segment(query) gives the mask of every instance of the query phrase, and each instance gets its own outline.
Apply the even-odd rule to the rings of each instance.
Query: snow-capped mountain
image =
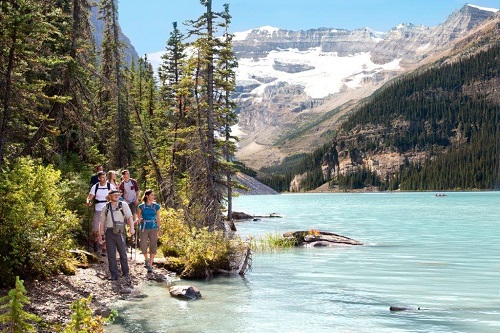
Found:
[[[334,130],[339,118],[356,102],[372,93],[388,80],[420,65],[429,59],[453,47],[454,42],[465,36],[475,28],[496,15],[499,10],[467,5],[453,13],[440,25],[433,27],[410,24],[400,24],[386,33],[373,31],[367,28],[353,30],[321,28],[304,31],[289,31],[271,27],[263,27],[235,34],[233,46],[239,62],[237,73],[237,90],[234,96],[238,103],[239,121],[237,133],[242,140],[236,157],[255,168],[273,164],[294,153],[306,152],[324,143],[326,136],[322,137],[326,132]],[[291,140],[298,138],[296,143],[290,145]]]
[[[303,38],[299,33],[296,37],[297,43],[286,41],[281,42],[280,46],[291,46],[286,48],[276,46],[269,51],[265,51],[257,45],[248,46],[246,39],[240,40],[241,34],[237,34],[234,43],[234,47],[239,59],[239,66],[237,70],[237,83],[239,91],[251,93],[245,96],[256,96],[263,97],[267,88],[281,82],[304,87],[305,94],[312,98],[323,98],[331,94],[339,92],[344,86],[348,88],[355,88],[361,85],[364,79],[384,70],[398,70],[400,59],[396,59],[384,64],[376,64],[371,60],[370,47],[376,46],[376,37],[367,29],[349,32],[336,30],[325,30],[313,32],[317,34],[318,42],[304,42],[301,48],[296,48],[310,37]],[[285,31],[270,27],[264,27],[252,31],[250,34],[266,36],[273,41],[273,33],[278,37],[280,33],[293,38],[294,32]],[[345,47],[340,47],[338,42],[325,41],[325,36],[332,38],[336,35],[344,39]],[[248,51],[249,48],[263,53],[257,54],[253,51]],[[347,41],[352,38],[353,44]],[[246,38],[254,38],[248,34]],[[368,38],[364,42],[362,38]],[[239,95],[243,98],[247,97]]]
[[[430,59],[453,47],[454,43],[485,22],[499,15],[497,9],[466,5],[450,15],[444,23],[434,27],[429,27],[407,23],[399,25],[387,32],[377,32],[367,28],[351,30],[328,28],[313,29],[302,31],[290,31],[268,26],[236,33],[233,40],[233,48],[239,63],[237,70],[237,86],[234,96],[238,104],[239,122],[235,132],[241,139],[237,157],[251,167],[255,168],[280,162],[285,157],[295,153],[310,151],[325,142],[342,117],[360,100],[367,97],[389,80],[421,65]],[[147,55],[155,68],[159,63],[162,52]]]

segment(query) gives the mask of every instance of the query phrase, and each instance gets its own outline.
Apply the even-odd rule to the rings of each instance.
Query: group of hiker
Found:
[[[107,256],[110,274],[109,280],[115,281],[119,279],[119,273],[116,252],[119,254],[122,277],[130,281],[129,268],[127,258],[126,231],[126,224],[128,224],[131,238],[135,237],[135,245],[139,237],[140,248],[144,257],[145,267],[151,274],[153,270],[153,261],[156,254],[159,228],[160,224],[160,205],[155,202],[154,191],[150,189],[145,190],[140,205],[139,201],[140,192],[138,182],[130,176],[129,170],[122,170],[119,184],[116,179],[116,172],[111,170],[106,173],[100,164],[96,169],[96,174],[91,177],[88,196],[86,202],[89,207],[94,205],[94,211],[92,227],[92,240],[94,252],[99,253],[103,256]]]

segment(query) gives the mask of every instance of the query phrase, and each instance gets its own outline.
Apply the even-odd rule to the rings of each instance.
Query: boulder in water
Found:
[[[173,286],[169,288],[169,292],[172,297],[174,297],[182,299],[193,300],[201,298],[201,293],[196,287],[190,286]]]

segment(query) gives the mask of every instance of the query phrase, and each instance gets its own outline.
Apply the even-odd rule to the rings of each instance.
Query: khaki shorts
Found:
[[[137,214],[137,206],[135,202],[130,203],[128,204],[132,214]]]
[[[158,235],[158,229],[144,229],[142,232],[141,230],[139,235],[140,239],[140,245],[141,251],[143,254],[147,253],[148,243],[148,238],[149,240],[149,250],[150,254],[156,254],[157,249]]]
[[[100,230],[100,223],[101,211],[94,211],[93,225],[93,229],[91,229],[95,232],[99,232]]]

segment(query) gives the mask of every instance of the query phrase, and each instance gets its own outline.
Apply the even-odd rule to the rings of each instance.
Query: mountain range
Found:
[[[455,150],[455,159],[476,160],[461,154],[478,155],[478,143],[466,152],[458,153],[464,142],[469,144],[475,130],[464,130],[463,126],[478,127],[467,120],[458,121],[442,115],[439,125],[431,112],[430,118],[420,118],[422,111],[415,101],[416,95],[434,107],[441,96],[450,103],[447,108],[458,108],[470,98],[478,105],[487,103],[488,113],[500,106],[500,76],[485,80],[480,74],[470,78],[466,86],[453,88],[428,86],[422,91],[399,91],[397,85],[410,85],[404,77],[418,77],[429,70],[436,70],[472,57],[500,43],[500,14],[498,10],[467,4],[449,15],[445,21],[433,27],[406,23],[398,25],[386,32],[379,32],[366,28],[351,30],[336,28],[321,28],[297,31],[292,31],[266,26],[234,34],[233,47],[239,65],[236,71],[236,89],[232,97],[237,101],[238,125],[232,129],[240,139],[236,158],[247,167],[258,171],[256,177],[279,191],[332,190],[331,177],[334,171],[344,181],[353,182],[351,175],[354,170],[387,183],[383,186],[401,186],[400,178],[404,173],[408,179],[417,177],[404,170],[437,159],[440,154]],[[485,181],[469,180],[465,182],[449,179],[446,186],[443,182],[435,188],[499,188],[500,174],[487,185]],[[482,172],[495,175],[498,171],[497,153],[498,143],[482,141],[488,149],[488,160],[482,159]],[[361,114],[366,118],[372,108],[380,111],[384,103],[380,96],[392,101],[385,106],[391,109],[382,112],[386,117],[370,124],[353,124],[353,115]],[[404,110],[391,98],[390,93],[401,95],[410,110]],[[158,67],[163,51],[147,55],[154,67]],[[413,189],[423,189],[421,180],[418,186],[413,179]],[[450,169],[445,174],[458,176],[458,172]],[[435,184],[434,180],[425,182],[431,190]],[[412,113],[418,115],[419,120],[409,120]],[[488,128],[494,139],[497,132]],[[469,70],[465,66],[454,70]],[[309,160],[302,159],[309,154]],[[492,167],[483,163],[497,165]]]
[[[254,169],[276,165],[292,155],[311,151],[332,139],[332,135],[345,118],[347,114],[385,84],[400,76],[432,63],[438,59],[453,53],[459,43],[488,23],[499,19],[498,10],[470,5],[466,5],[453,13],[442,23],[434,27],[410,24],[401,24],[386,32],[378,32],[365,28],[351,30],[327,28],[312,29],[304,31],[291,31],[270,27],[262,27],[234,34],[233,49],[238,59],[237,86],[234,96],[238,104],[239,121],[235,131],[241,140],[237,154],[238,159]]]

